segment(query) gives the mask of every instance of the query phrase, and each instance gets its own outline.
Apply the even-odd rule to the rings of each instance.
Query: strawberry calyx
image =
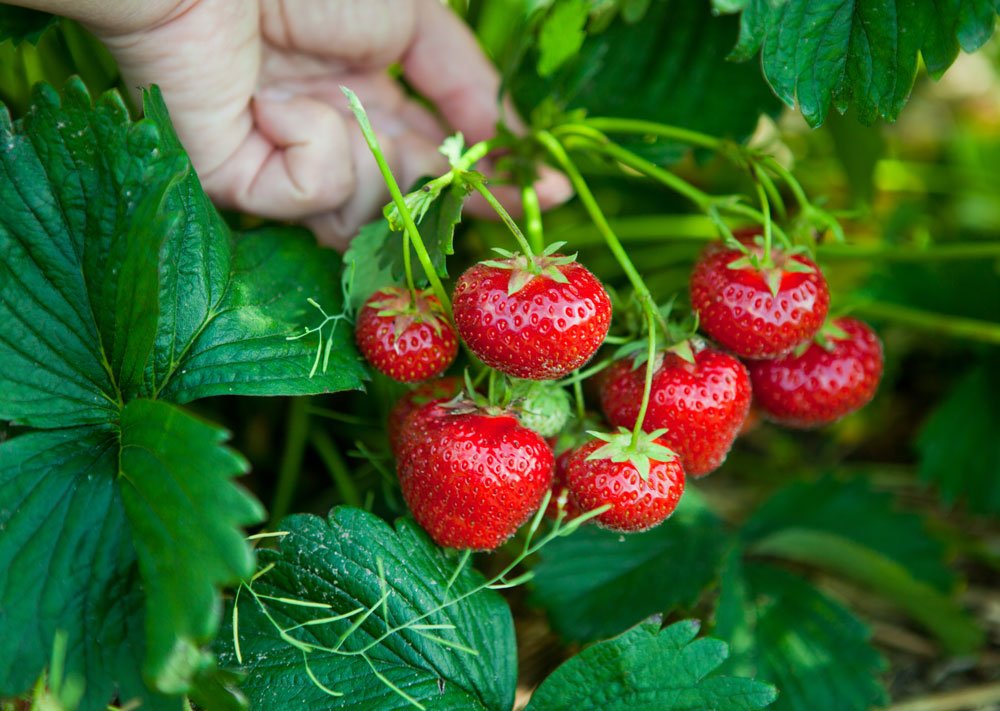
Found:
[[[507,292],[509,296],[517,293],[535,278],[540,276],[549,278],[559,283],[568,283],[568,279],[559,268],[574,263],[577,255],[562,255],[557,253],[558,249],[565,245],[565,242],[557,242],[548,246],[542,255],[532,255],[513,252],[499,248],[493,248],[504,259],[500,260],[486,260],[481,263],[487,266],[511,271]]]
[[[848,340],[851,336],[835,323],[836,318],[828,317],[822,326],[812,339],[806,341],[798,346],[793,352],[795,357],[799,357],[814,343],[828,352],[832,352],[836,346],[836,341]]]
[[[413,292],[401,287],[389,287],[380,292],[386,296],[370,303],[370,307],[376,310],[378,317],[390,317],[394,319],[393,327],[395,339],[416,323],[425,323],[433,329],[437,335],[441,335],[443,326],[446,322],[446,317],[442,306],[430,289],[420,290]]]
[[[812,273],[816,270],[811,266],[792,258],[796,255],[808,253],[807,247],[801,245],[788,248],[773,248],[766,259],[761,242],[761,238],[754,238],[754,247],[741,249],[744,255],[726,264],[727,268],[735,270],[748,269],[756,271],[760,274],[772,295],[776,297],[780,288],[781,282],[785,273]]]
[[[652,462],[671,462],[679,456],[672,450],[656,441],[667,431],[662,429],[647,433],[641,431],[634,433],[621,426],[617,433],[605,433],[597,431],[587,431],[590,435],[606,443],[587,456],[587,460],[608,459],[615,463],[629,463],[634,467],[644,481],[648,479]]]

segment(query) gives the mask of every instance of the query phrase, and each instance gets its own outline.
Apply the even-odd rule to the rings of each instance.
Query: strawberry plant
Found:
[[[0,708],[74,709],[629,709],[868,709],[915,697],[913,709],[996,704],[996,515],[1000,513],[998,388],[1000,216],[996,103],[966,89],[970,75],[1000,93],[992,35],[1000,5],[992,2],[898,3],[880,0],[477,0],[447,3],[497,68],[501,121],[490,136],[447,135],[433,160],[400,161],[399,129],[371,96],[369,64],[331,99],[358,138],[353,167],[364,199],[335,216],[306,214],[311,229],[374,207],[343,253],[320,245],[306,228],[217,207],[211,170],[196,174],[168,88],[144,87],[136,107],[111,55],[80,23],[0,4],[0,563]],[[439,127],[424,105],[451,100],[412,80],[406,107]],[[477,71],[458,62],[433,68],[442,75]],[[416,23],[447,11],[427,0]],[[402,55],[403,74],[427,57]]]

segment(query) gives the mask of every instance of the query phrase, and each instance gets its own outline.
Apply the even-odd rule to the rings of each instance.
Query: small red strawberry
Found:
[[[458,342],[453,328],[448,322],[438,299],[429,292],[418,292],[415,302],[408,290],[396,287],[389,287],[376,292],[365,302],[358,314],[355,331],[356,340],[360,351],[372,366],[392,379],[402,382],[411,382],[424,380],[440,375],[457,356]]]
[[[557,519],[559,511],[559,499],[563,496],[563,520],[570,520],[585,512],[578,509],[569,495],[566,476],[570,457],[573,452],[571,448],[556,456],[553,480],[551,489],[552,495],[546,511],[546,516],[551,519]]]
[[[804,350],[777,360],[752,362],[748,364],[754,392],[754,401],[767,418],[788,427],[806,429],[827,425],[867,404],[876,392],[883,370],[883,352],[880,340],[873,330],[862,322],[852,318],[837,318],[821,332],[817,342],[811,342]]]
[[[711,348],[694,348],[692,363],[671,352],[662,353],[662,361],[654,373],[649,403],[643,425],[645,431],[666,429],[663,438],[679,457],[686,474],[696,477],[706,475],[720,466],[725,459],[747,415],[751,399],[750,380],[746,369],[737,358]],[[645,363],[634,369],[633,359],[629,358],[615,363],[606,370],[600,395],[602,408],[609,422],[614,426],[633,428],[638,415],[644,389]]]
[[[611,306],[608,294],[595,276],[572,258],[554,254],[534,257],[530,263],[524,255],[475,264],[458,278],[453,297],[455,321],[459,333],[475,354],[490,367],[515,377],[536,380],[557,379],[580,367],[590,359],[602,343],[610,326]]]
[[[440,546],[491,551],[508,539],[536,510],[553,480],[553,454],[541,436],[523,427],[509,414],[494,415],[470,405],[452,409],[436,402],[415,410],[407,419],[399,447],[397,469],[404,497],[418,522]]]
[[[396,453],[399,443],[400,435],[406,419],[415,409],[432,402],[442,402],[453,398],[463,389],[463,382],[461,378],[455,377],[445,377],[421,383],[398,399],[390,411],[387,420],[387,431],[391,450]]]
[[[788,353],[801,343],[813,337],[823,323],[829,307],[829,293],[826,281],[816,264],[803,254],[786,254],[776,247],[772,253],[773,266],[759,269],[751,263],[752,259],[762,260],[763,248],[755,244],[745,243],[751,255],[745,255],[740,250],[719,244],[709,246],[696,263],[690,278],[691,306],[697,312],[701,329],[721,345],[744,358],[776,358]]]
[[[611,507],[593,519],[601,527],[620,532],[640,532],[658,525],[673,513],[684,490],[684,472],[679,461],[663,440],[656,437],[662,432],[640,435],[639,441],[633,442],[631,433],[624,431],[613,435],[602,435],[574,450],[569,458],[567,480],[572,502],[580,511],[590,511],[606,505]]]

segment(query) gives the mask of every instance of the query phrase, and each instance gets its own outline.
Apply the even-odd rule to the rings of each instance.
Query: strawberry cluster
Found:
[[[882,345],[869,327],[851,318],[828,319],[829,289],[814,261],[796,251],[766,250],[748,240],[740,245],[709,247],[695,265],[690,284],[692,308],[707,339],[691,333],[644,359],[633,351],[612,361],[598,376],[598,400],[608,423],[619,430],[611,434],[597,432],[554,456],[553,445],[566,426],[569,408],[564,390],[544,383],[567,376],[585,365],[603,344],[611,323],[611,302],[599,279],[572,258],[549,252],[541,256],[514,255],[474,265],[458,278],[453,295],[453,324],[432,294],[398,289],[381,290],[366,302],[357,320],[357,343],[374,368],[401,382],[425,381],[399,400],[389,416],[388,431],[403,495],[416,519],[440,546],[489,550],[505,542],[538,508],[547,491],[553,491],[548,513],[555,518],[591,513],[596,524],[621,532],[643,531],[660,523],[676,509],[687,476],[701,477],[719,468],[747,422],[752,401],[763,416],[787,427],[808,428],[828,424],[867,403],[873,396],[882,372]],[[458,378],[438,378],[455,359],[460,340],[488,367],[514,379],[515,398],[498,405],[466,389]]]

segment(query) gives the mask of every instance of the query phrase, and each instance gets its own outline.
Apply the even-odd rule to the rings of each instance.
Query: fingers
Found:
[[[438,0],[414,0],[417,10],[415,33],[411,44],[402,58],[404,73],[416,88],[436,105],[450,125],[464,134],[469,144],[494,136],[496,123],[499,119],[498,98],[500,81],[496,70],[484,55],[471,31],[459,18]]]
[[[347,122],[343,116],[329,105],[306,96],[292,96],[273,91],[260,93],[252,103],[254,126],[248,137],[222,165],[202,176],[203,185],[217,200],[230,207],[277,219],[296,219],[312,213],[339,207],[349,200],[355,191],[357,180]]]
[[[343,251],[359,228],[379,215],[382,209],[391,199],[377,164],[358,128],[351,132],[351,149],[356,175],[356,189],[350,200],[338,210],[311,216],[304,221],[315,233],[322,243]],[[441,175],[447,168],[446,160],[437,150],[438,142],[429,139],[394,116],[372,111],[369,116],[375,129],[380,147],[402,191],[406,192],[420,177]]]

